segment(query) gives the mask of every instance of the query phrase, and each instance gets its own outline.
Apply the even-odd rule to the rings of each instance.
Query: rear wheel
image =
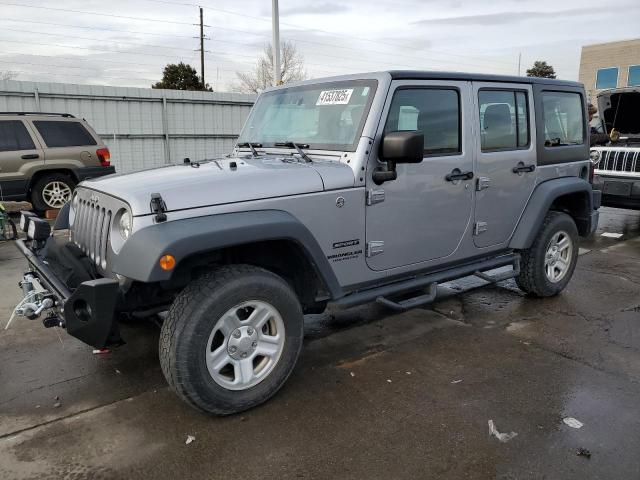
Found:
[[[31,202],[35,211],[42,212],[53,209],[60,209],[70,200],[76,184],[70,176],[60,173],[54,173],[45,175],[38,179],[33,186],[31,194]]]
[[[578,252],[578,232],[574,221],[569,215],[559,212],[549,212],[546,217],[539,232],[530,248],[525,250],[521,251],[521,270],[516,280],[518,287],[528,293],[540,297],[548,297],[558,294],[566,287],[572,276],[577,262]]]
[[[263,403],[280,389],[293,370],[301,349],[303,336],[303,316],[300,304],[294,292],[284,280],[269,271],[254,266],[238,265],[221,268],[191,282],[174,302],[163,324],[160,342],[160,362],[168,383],[177,394],[194,407],[213,414],[224,415],[239,412]]]

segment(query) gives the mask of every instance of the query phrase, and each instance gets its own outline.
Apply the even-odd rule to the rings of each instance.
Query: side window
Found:
[[[0,121],[0,152],[27,150],[32,150],[36,148],[30,135],[22,121],[16,120],[12,120],[10,121]]]
[[[425,155],[432,155],[455,154],[461,152],[460,111],[460,105],[459,92],[452,88],[414,88],[396,90],[392,101],[384,131],[385,133],[395,131],[421,131],[424,135]]]
[[[43,139],[47,147],[59,147],[82,146],[88,146],[98,144],[95,140],[80,122],[52,121],[35,121],[33,122]]]
[[[584,128],[583,101],[580,93],[562,92],[542,92],[543,117],[545,132],[545,146],[550,147],[573,145],[579,145],[584,143]]]
[[[512,150],[529,147],[529,118],[527,98],[527,92],[507,90],[480,90],[478,94],[481,140],[481,151]]]

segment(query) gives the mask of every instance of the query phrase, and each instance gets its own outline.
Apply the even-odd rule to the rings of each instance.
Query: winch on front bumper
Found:
[[[28,240],[29,245],[20,239],[14,243],[28,261],[30,267],[19,284],[23,291],[24,298],[15,313],[34,320],[46,313],[43,323],[45,327],[59,326],[66,329],[69,334],[96,348],[104,348],[109,345],[122,343],[115,320],[115,308],[118,296],[118,280],[101,278],[85,281],[72,290],[64,283],[39,253],[48,247],[34,240]],[[47,242],[55,240],[52,236]]]

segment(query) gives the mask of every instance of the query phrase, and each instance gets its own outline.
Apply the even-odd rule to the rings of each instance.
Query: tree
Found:
[[[209,84],[203,85],[202,80],[197,74],[197,70],[186,63],[181,62],[178,64],[168,64],[164,67],[162,80],[151,86],[156,89],[188,90],[191,91],[213,91]]]
[[[554,68],[545,61],[535,61],[532,67],[526,71],[527,77],[536,77],[556,79],[556,74]]]
[[[239,82],[234,88],[247,93],[258,93],[268,87],[273,86],[273,52],[272,45],[269,43],[264,46],[263,53],[258,57],[257,64],[253,71],[249,73],[236,72]],[[283,84],[295,81],[304,80],[307,76],[304,66],[304,59],[302,54],[298,50],[295,44],[289,41],[286,41],[281,43],[281,79]]]
[[[0,71],[0,81],[9,80],[11,80],[17,77],[18,73],[13,71],[8,70],[6,71]]]

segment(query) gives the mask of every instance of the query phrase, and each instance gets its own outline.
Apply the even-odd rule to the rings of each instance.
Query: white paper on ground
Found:
[[[583,423],[576,419],[572,417],[565,417],[567,418],[563,418],[563,422],[567,425],[572,428],[578,429],[582,427]]]
[[[495,436],[501,442],[505,443],[509,441],[518,435],[516,432],[504,433],[500,433],[496,428],[494,423],[492,419],[488,420],[489,432],[491,436]]]
[[[607,232],[603,232],[601,235],[601,236],[609,238],[620,238],[624,235],[621,233]]]

